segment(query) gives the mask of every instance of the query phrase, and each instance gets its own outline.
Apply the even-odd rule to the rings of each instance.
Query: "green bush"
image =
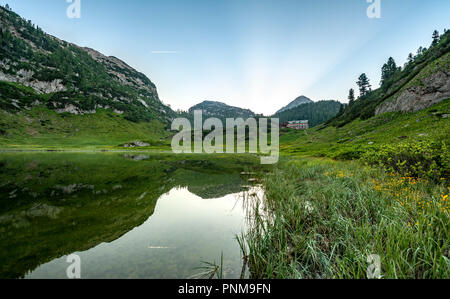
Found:
[[[438,181],[442,178],[447,178],[449,174],[449,165],[450,159],[447,146],[444,142],[440,143],[436,142],[423,141],[415,143],[403,143],[392,145],[385,145],[369,150],[360,158],[369,165],[381,166],[386,172],[395,172],[408,177],[416,177],[430,179],[434,181]]]
[[[352,160],[359,159],[364,152],[361,148],[357,147],[347,147],[338,150],[329,155],[332,158],[338,160]]]

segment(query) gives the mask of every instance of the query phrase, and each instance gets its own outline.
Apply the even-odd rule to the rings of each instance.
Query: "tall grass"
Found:
[[[221,255],[220,265],[217,265],[216,262],[212,262],[214,263],[204,261],[202,262],[203,266],[196,268],[197,270],[201,270],[203,271],[190,277],[188,278],[191,279],[212,279],[216,278],[219,279],[223,279],[224,277],[223,264],[223,251]]]
[[[379,255],[381,259],[381,274],[383,278],[449,278],[450,271],[448,234],[450,226],[448,210],[448,197],[449,190],[445,183],[438,185],[422,180],[395,177],[374,169],[364,168],[359,163],[339,162],[324,160],[307,160],[291,159],[280,163],[273,175],[267,175],[264,180],[266,196],[262,204],[253,204],[249,232],[240,239],[241,249],[247,257],[252,278],[367,278],[368,256],[374,254]]]

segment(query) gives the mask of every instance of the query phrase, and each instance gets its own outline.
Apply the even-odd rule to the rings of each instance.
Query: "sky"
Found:
[[[48,33],[67,41],[95,49],[109,56],[115,56],[149,77],[157,86],[160,99],[174,109],[186,110],[197,103],[207,100],[224,102],[230,105],[250,109],[255,112],[270,115],[299,96],[304,95],[315,101],[332,99],[347,103],[349,88],[357,89],[356,82],[359,75],[363,72],[367,74],[374,88],[379,86],[382,66],[391,55],[399,65],[403,65],[410,51],[414,53],[421,46],[428,47],[431,43],[431,35],[435,29],[443,32],[444,28],[450,28],[450,0],[381,0],[381,18],[368,18],[367,11],[371,0],[124,0],[81,0],[81,18],[68,18],[66,11],[72,0],[0,0],[1,5],[8,3],[11,8],[23,17],[30,20]]]

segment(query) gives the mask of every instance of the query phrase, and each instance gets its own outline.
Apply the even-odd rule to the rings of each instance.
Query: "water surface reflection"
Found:
[[[245,218],[246,212],[242,194],[249,190],[249,177],[245,175],[255,164],[247,157],[206,157],[202,156],[178,157],[171,155],[147,155],[136,159],[128,155],[107,154],[4,154],[0,156],[0,278],[65,278],[68,264],[65,257],[76,252],[82,260],[82,278],[187,278],[199,272],[196,267],[202,266],[202,261],[220,261],[221,251],[224,257],[224,275],[228,278],[240,278],[242,265],[240,250],[234,236],[245,230]]]

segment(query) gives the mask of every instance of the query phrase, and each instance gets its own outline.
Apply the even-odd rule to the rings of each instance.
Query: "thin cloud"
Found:
[[[179,54],[182,52],[178,51],[151,51],[152,54]]]

